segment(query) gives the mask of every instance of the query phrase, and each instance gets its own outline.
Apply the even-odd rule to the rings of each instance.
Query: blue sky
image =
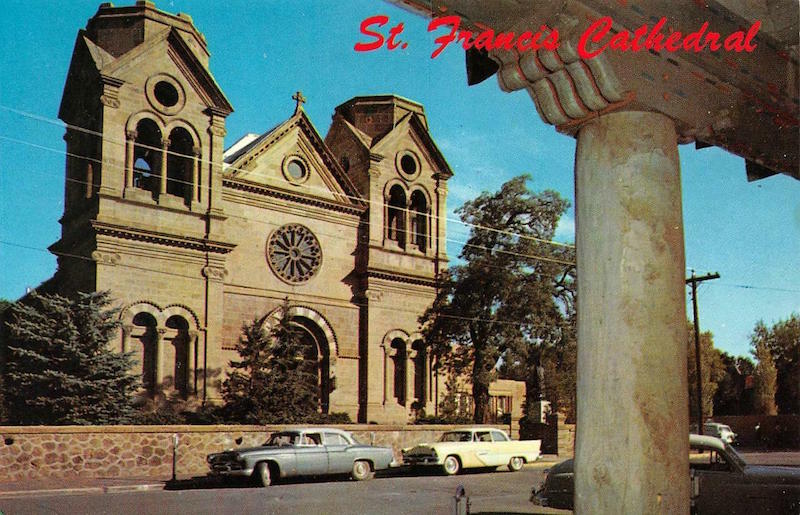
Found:
[[[575,141],[541,122],[526,92],[502,93],[494,78],[467,88],[463,52],[453,46],[431,60],[434,36],[426,31],[428,21],[381,1],[210,2],[158,1],[157,7],[172,13],[187,12],[207,39],[211,53],[211,71],[236,110],[227,120],[226,146],[248,132],[264,132],[293,114],[292,94],[299,88],[308,100],[305,109],[322,135],[326,133],[334,107],[356,95],[395,93],[424,104],[431,131],[456,175],[449,183],[449,211],[484,190],[496,190],[503,182],[524,172],[532,175],[531,189],[555,189],[573,202],[573,165]],[[0,18],[0,70],[4,71],[0,88],[0,298],[15,299],[53,274],[56,259],[45,249],[59,238],[63,204],[64,158],[63,127],[56,118],[76,33],[96,11],[100,2],[13,1],[5,3]],[[800,182],[780,175],[748,184],[742,159],[717,149],[695,150],[693,144],[680,147],[687,267],[701,274],[718,271],[722,279],[703,283],[699,292],[701,329],[713,331],[716,346],[735,355],[749,354],[749,335],[758,319],[770,324],[800,309]],[[354,43],[368,39],[358,33],[361,20],[381,13],[390,17],[390,25],[404,22],[406,49],[354,52]],[[467,231],[450,222],[448,252],[455,258]],[[559,241],[574,242],[574,212],[571,208],[558,229]]]

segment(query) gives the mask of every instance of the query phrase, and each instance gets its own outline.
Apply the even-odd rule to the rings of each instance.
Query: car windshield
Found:
[[[444,433],[440,439],[440,442],[468,442],[472,440],[472,433],[468,431],[452,431]]]
[[[299,433],[293,432],[280,432],[278,433],[273,433],[268,440],[263,444],[266,446],[281,446],[296,445],[298,442],[300,437]]]
[[[733,447],[729,443],[724,443],[726,451],[729,456],[731,461],[735,463],[741,468],[747,467],[747,463],[744,460]]]

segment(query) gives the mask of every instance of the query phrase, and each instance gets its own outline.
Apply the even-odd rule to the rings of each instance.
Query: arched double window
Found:
[[[199,175],[199,148],[191,131],[183,122],[174,121],[165,129],[153,119],[146,115],[136,123],[136,130],[126,132],[128,145],[126,153],[126,189],[148,191],[153,200],[159,202],[161,198],[180,198],[187,207],[199,201],[200,180]]]
[[[423,190],[416,188],[408,198],[404,188],[398,183],[390,187],[386,198],[385,221],[385,239],[394,243],[402,249],[412,248],[423,253],[427,253],[430,243],[430,207],[428,198]]]

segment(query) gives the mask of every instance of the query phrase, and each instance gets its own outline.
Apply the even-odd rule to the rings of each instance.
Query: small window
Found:
[[[491,431],[492,435],[493,441],[498,442],[500,442],[509,441],[508,437],[503,433],[499,431]]]
[[[476,436],[476,440],[482,442],[491,442],[492,438],[489,432],[488,431],[486,432],[477,432],[475,436]]]
[[[282,167],[284,176],[288,181],[294,184],[300,184],[306,181],[309,176],[309,169],[307,163],[301,157],[294,155],[286,158],[283,163]]]
[[[326,445],[349,445],[349,442],[341,435],[337,433],[324,433]]]
[[[340,160],[341,165],[343,169],[345,172],[349,171],[350,167],[350,161],[348,157],[349,156],[343,155]]]
[[[395,155],[395,167],[403,179],[408,181],[416,179],[420,175],[421,167],[419,158],[415,153],[410,150],[402,150]]]
[[[153,90],[156,100],[164,106],[167,107],[172,107],[178,104],[180,98],[177,89],[170,83],[163,80],[156,83]]]

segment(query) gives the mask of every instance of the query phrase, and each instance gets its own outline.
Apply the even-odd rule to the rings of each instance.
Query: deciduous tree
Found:
[[[800,315],[794,313],[786,320],[782,320],[776,323],[771,327],[767,327],[762,321],[757,323],[751,338],[752,347],[757,351],[758,345],[763,344],[771,357],[776,371],[776,382],[775,401],[778,411],[782,414],[800,414]]]
[[[777,374],[772,357],[765,343],[761,342],[755,343],[753,353],[757,361],[754,377],[754,387],[755,391],[754,402],[754,409],[757,414],[773,415],[777,414],[775,402],[775,397],[777,378]]]
[[[459,256],[464,263],[452,267],[444,274],[434,304],[421,318],[428,342],[433,346],[432,352],[453,368],[469,372],[474,400],[474,422],[483,424],[488,418],[490,382],[497,376],[497,368],[503,360],[512,361],[533,392],[535,367],[545,361],[542,351],[569,340],[570,313],[574,311],[574,254],[571,248],[551,244],[558,221],[569,205],[556,191],[531,192],[526,186],[527,176],[521,176],[506,182],[497,193],[485,193],[463,205],[457,212],[464,223],[471,227],[470,236]]]

